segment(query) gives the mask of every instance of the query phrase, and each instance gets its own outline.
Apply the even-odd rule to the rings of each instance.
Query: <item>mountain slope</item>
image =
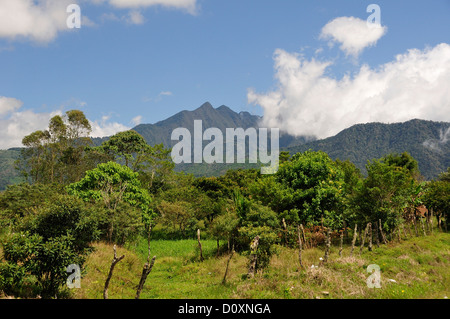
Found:
[[[418,161],[421,173],[428,179],[435,178],[440,173],[446,170],[450,165],[450,123],[428,121],[416,119],[402,123],[385,124],[379,123],[358,124],[344,130],[335,136],[320,140],[314,141],[301,145],[286,148],[292,154],[310,149],[315,151],[320,150],[324,151],[333,159],[349,160],[364,172],[367,161],[375,158],[379,158],[389,153],[401,153],[407,151]]]
[[[202,120],[203,130],[214,127],[220,129],[225,136],[226,128],[241,128],[246,129],[251,127],[258,128],[261,117],[247,112],[236,113],[225,105],[215,108],[208,102],[193,111],[182,111],[167,119],[153,124],[142,124],[132,128],[144,137],[148,144],[153,145],[162,143],[167,147],[171,147],[177,143],[177,141],[171,141],[171,135],[173,130],[177,128],[187,128],[192,134],[194,126],[194,120]],[[308,140],[306,137],[296,137],[284,134],[280,139],[280,146],[285,147],[302,144]]]

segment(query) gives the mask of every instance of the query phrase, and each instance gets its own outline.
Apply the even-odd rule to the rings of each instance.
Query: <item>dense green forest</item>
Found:
[[[312,141],[304,144],[286,147],[286,150],[293,154],[310,150],[320,150],[325,152],[333,159],[349,160],[359,168],[365,176],[366,168],[367,161],[387,154],[399,152],[409,152],[418,163],[421,174],[428,180],[435,179],[450,166],[450,144],[445,136],[449,132],[450,124],[446,122],[437,122],[414,119],[403,123],[374,123],[358,124],[344,130],[335,136],[320,140]]]
[[[416,160],[409,153],[389,154],[372,160],[366,164],[367,175],[363,176],[358,168],[350,161],[332,160],[326,152],[308,150],[293,154],[281,152],[279,171],[273,175],[261,175],[258,169],[232,169],[217,177],[198,177],[180,172],[175,172],[169,149],[160,144],[152,146],[134,130],[118,133],[98,146],[94,146],[89,136],[91,128],[89,122],[81,111],[73,110],[62,116],[55,116],[50,121],[48,130],[34,132],[24,138],[17,167],[26,182],[10,186],[0,194],[0,219],[3,259],[0,265],[0,288],[5,294],[17,296],[40,296],[47,298],[64,295],[68,265],[78,265],[82,268],[93,249],[93,244],[100,241],[121,245],[146,239],[195,239],[198,231],[225,244],[225,250],[235,250],[247,257],[255,272],[265,269],[276,252],[275,246],[297,247],[299,240],[299,229],[303,228],[304,241],[314,246],[324,243],[330,236],[335,238],[346,232],[371,226],[378,236],[392,236],[407,227],[416,227],[426,219],[435,218],[439,226],[447,230],[450,207],[450,168],[433,181],[424,182]],[[430,213],[422,216],[417,209],[424,204]]]

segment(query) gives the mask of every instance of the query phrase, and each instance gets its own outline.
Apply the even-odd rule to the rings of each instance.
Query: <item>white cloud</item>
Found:
[[[62,115],[61,111],[37,113],[31,110],[26,110],[22,111],[19,109],[23,106],[23,102],[14,98],[0,97],[0,149],[5,149],[13,147],[21,147],[23,137],[37,130],[43,130],[47,128],[50,118],[58,114]]]
[[[147,96],[145,96],[142,98],[142,102],[146,103],[149,102],[157,102],[161,101],[163,97],[166,97],[173,96],[173,93],[170,91],[161,91],[155,98]]]
[[[23,105],[23,102],[14,98],[4,97],[5,96],[0,96],[0,116],[2,116],[18,109]]]
[[[102,121],[95,120],[97,121],[90,121],[90,122],[92,129],[91,136],[94,137],[101,137],[110,136],[115,134],[119,132],[130,130],[131,128],[120,123],[116,122],[109,122],[110,118],[110,116],[103,116],[101,120]]]
[[[0,96],[0,149],[7,149],[13,147],[23,147],[22,140],[25,136],[30,134],[35,131],[48,129],[49,120],[54,116],[59,115],[63,115],[63,109],[67,106],[63,106],[58,110],[50,112],[36,112],[32,110],[22,110],[23,102],[14,98]],[[114,135],[117,132],[129,130],[131,128],[119,123],[110,121],[110,116],[103,116],[101,120],[89,121],[92,127],[91,137],[101,137]],[[80,106],[86,105],[86,102],[78,102]],[[142,118],[137,117],[132,120],[138,121]]]
[[[116,9],[130,9],[131,11],[126,15],[119,18],[113,13],[101,16],[101,22],[106,19],[123,20],[129,23],[136,24],[143,24],[145,20],[139,9],[142,9],[153,6],[158,6],[186,11],[193,15],[197,13],[197,0],[0,0],[0,38],[5,38],[14,40],[23,39],[31,40],[38,43],[48,43],[54,40],[60,32],[73,31],[73,29],[67,27],[67,20],[71,13],[67,11],[67,7],[71,4],[79,4],[81,8],[81,26],[88,27],[96,26],[95,22],[89,19],[84,13],[85,6],[91,4],[97,5],[106,4]]]
[[[66,11],[68,5],[77,2],[73,0],[1,0],[0,3],[0,37],[12,39],[21,38],[26,38],[37,42],[46,43],[51,41],[56,37],[59,32],[72,30],[67,27],[67,19],[69,15]]]
[[[137,24],[135,25],[143,24],[145,20],[144,16],[138,11],[137,10],[134,10],[130,11],[127,18],[127,22],[131,24]]]
[[[131,120],[131,124],[135,126],[139,125],[139,123],[140,125],[142,121],[142,117],[143,116],[139,115],[135,117]]]
[[[366,21],[353,17],[339,17],[327,23],[322,29],[320,36],[321,39],[330,39],[331,43],[337,42],[341,44],[340,49],[344,51],[348,55],[356,57],[367,47],[375,45],[380,38],[387,32],[387,26],[373,25],[369,27]]]
[[[295,135],[314,135],[320,138],[331,136],[356,123],[379,122],[401,122],[416,118],[439,121],[450,121],[450,91],[447,86],[450,81],[450,44],[443,43],[434,47],[422,50],[412,49],[403,54],[396,56],[395,60],[373,69],[366,65],[361,66],[357,73],[337,79],[327,76],[324,71],[333,63],[326,61],[308,60],[298,54],[294,54],[278,49],[274,56],[277,87],[273,91],[260,94],[249,88],[248,103],[260,105],[264,109],[263,126],[276,127]]]
[[[107,12],[109,13],[104,13],[100,16],[100,20],[101,22],[110,21],[118,21],[122,20],[115,14],[111,12]]]
[[[446,131],[442,130],[440,132],[440,138],[438,139],[430,139],[423,142],[423,146],[427,147],[433,151],[440,152],[441,150],[441,146],[445,144],[450,141],[450,127],[445,130]]]

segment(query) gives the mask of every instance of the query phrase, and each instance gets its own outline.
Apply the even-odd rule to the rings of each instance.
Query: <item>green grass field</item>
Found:
[[[298,250],[279,246],[277,255],[272,258],[269,268],[252,279],[246,279],[247,267],[247,258],[236,253],[231,261],[226,284],[222,284],[228,257],[226,254],[216,257],[216,240],[202,240],[204,262],[199,261],[199,252],[196,240],[156,240],[151,242],[151,256],[157,256],[153,270],[148,277],[140,299],[229,299],[330,298],[401,299],[441,299],[450,296],[450,233],[435,232],[431,235],[411,238],[379,247],[370,252],[365,248],[360,256],[358,247],[350,258],[350,247],[344,247],[343,256],[339,258],[337,246],[333,247],[327,264],[311,268],[312,265],[318,265],[324,252],[322,247],[304,250],[302,256],[304,268],[299,267]],[[108,291],[110,299],[127,299],[134,298],[148,251],[147,242],[143,239],[137,243],[124,247],[119,247],[117,251],[118,256],[124,254],[125,258],[117,264]],[[71,290],[72,298],[103,298],[104,283],[110,268],[113,252],[112,246],[104,243],[96,243],[96,250],[88,259],[85,273],[81,281],[81,289]],[[368,288],[366,281],[371,274],[367,272],[367,267],[372,264],[380,266],[381,288]]]

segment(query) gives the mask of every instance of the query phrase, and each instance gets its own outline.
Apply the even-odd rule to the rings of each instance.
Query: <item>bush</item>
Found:
[[[47,298],[57,295],[68,276],[66,269],[70,264],[77,264],[81,269],[87,255],[91,250],[90,243],[100,237],[96,212],[91,205],[86,204],[80,199],[67,195],[60,195],[52,204],[48,204],[38,210],[34,216],[21,225],[21,232],[11,235],[2,243],[5,262],[0,269],[0,288],[7,292],[21,295],[24,290],[24,280],[35,281],[36,293],[40,293],[42,297]]]

